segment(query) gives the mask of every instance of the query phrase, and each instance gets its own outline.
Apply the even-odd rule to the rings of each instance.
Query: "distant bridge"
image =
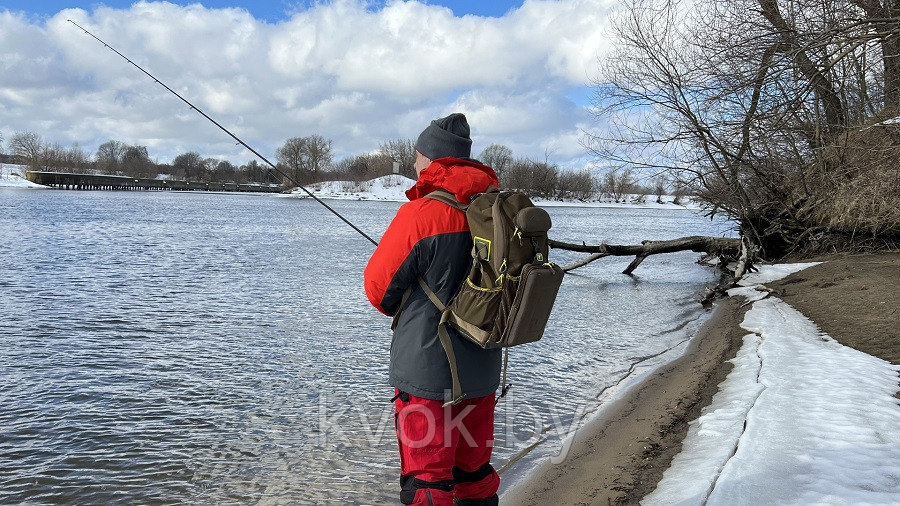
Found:
[[[36,171],[28,171],[26,175],[28,180],[38,184],[62,189],[79,190],[131,190],[160,191],[164,190],[179,191],[214,191],[279,193],[283,190],[281,185],[252,183],[241,184],[233,183],[188,181],[178,180],[164,180],[145,178],[136,178],[125,176],[82,174]]]

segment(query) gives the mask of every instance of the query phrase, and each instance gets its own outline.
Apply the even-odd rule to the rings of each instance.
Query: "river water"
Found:
[[[270,196],[175,193],[38,191],[0,188],[0,502],[101,503],[393,503],[398,491],[398,466],[387,373],[391,321],[370,307],[361,288],[363,268],[373,246],[313,201]],[[499,469],[531,447],[536,449],[504,471],[504,478],[521,475],[531,461],[560,452],[566,431],[591,415],[623,378],[668,356],[695,331],[704,314],[697,301],[705,284],[714,284],[713,270],[695,264],[696,253],[680,253],[648,258],[631,278],[620,273],[630,259],[609,257],[567,276],[543,341],[512,350],[510,372],[514,388],[498,406],[494,465]],[[626,243],[691,235],[724,235],[728,227],[688,211],[554,207],[552,238],[571,241]],[[382,234],[399,203],[332,201],[334,207],[375,238]],[[582,256],[552,250],[551,258],[562,265]]]

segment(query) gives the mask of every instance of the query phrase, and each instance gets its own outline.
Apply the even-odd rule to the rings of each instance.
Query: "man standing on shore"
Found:
[[[422,505],[496,505],[499,476],[490,464],[493,439],[495,392],[499,384],[500,349],[486,350],[463,338],[452,328],[448,327],[457,363],[464,401],[454,405],[445,404],[452,386],[450,367],[438,335],[439,311],[419,284],[422,280],[446,305],[456,294],[470,267],[472,242],[465,214],[457,209],[437,200],[422,198],[439,188],[453,194],[460,203],[468,204],[472,196],[500,185],[492,169],[470,158],[472,142],[468,122],[463,114],[455,113],[431,122],[415,141],[417,183],[406,193],[410,201],[399,209],[369,261],[364,273],[365,290],[370,301],[382,313],[395,317],[390,359],[390,384],[395,387],[395,422],[400,451],[402,503]]]

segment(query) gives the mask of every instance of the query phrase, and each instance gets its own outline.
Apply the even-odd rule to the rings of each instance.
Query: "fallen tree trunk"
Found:
[[[708,293],[701,302],[705,305],[725,293],[727,289],[733,287],[744,274],[753,269],[753,261],[755,257],[755,249],[750,246],[747,241],[737,238],[723,238],[700,236],[689,236],[676,239],[659,241],[644,240],[640,245],[613,245],[604,243],[597,245],[576,244],[552,240],[548,241],[549,247],[591,254],[584,259],[563,267],[563,270],[567,272],[586,265],[598,259],[608,256],[634,256],[634,259],[622,273],[630,276],[646,257],[657,254],[684,251],[691,251],[705,254],[718,259],[717,267],[722,273],[719,284],[714,289],[708,289]],[[730,262],[737,262],[733,271],[727,267]]]
[[[735,238],[722,238],[699,236],[690,236],[671,240],[657,241],[644,240],[640,245],[613,245],[609,244],[591,245],[567,243],[553,240],[548,241],[550,247],[554,248],[593,254],[585,260],[563,268],[567,271],[584,265],[605,256],[635,256],[635,260],[625,269],[624,274],[631,274],[647,256],[656,254],[683,251],[701,252],[716,257],[729,256],[736,258],[741,254],[743,248],[741,239]]]

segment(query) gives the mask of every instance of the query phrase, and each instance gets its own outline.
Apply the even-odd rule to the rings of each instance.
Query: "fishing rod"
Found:
[[[276,173],[303,190],[309,196],[322,205],[377,247],[377,242],[355,225],[299,183],[292,177],[281,170],[265,157],[207,114],[132,60],[110,45],[83,27],[71,20],[66,20],[71,23],[115,53],[177,97],[191,108],[208,120],[272,168]]]

